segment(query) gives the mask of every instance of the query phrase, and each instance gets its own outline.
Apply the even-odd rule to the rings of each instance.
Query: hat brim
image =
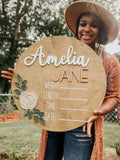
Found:
[[[80,2],[82,1],[79,1],[75,2],[68,6],[68,7],[65,12],[65,16],[66,22],[68,26],[72,31],[74,33],[76,33],[76,27],[77,21],[79,17],[82,13],[89,12],[96,14],[103,22],[105,26],[107,33],[107,37],[109,41],[110,42],[114,41],[118,35],[119,31],[119,27],[117,22],[113,15],[106,9],[101,5],[97,3],[90,2],[84,1]]]

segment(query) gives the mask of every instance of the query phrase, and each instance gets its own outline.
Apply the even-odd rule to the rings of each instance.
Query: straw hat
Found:
[[[96,14],[103,22],[105,26],[107,33],[107,37],[109,42],[114,41],[118,35],[119,29],[118,23],[117,22],[113,15],[106,9],[101,5],[97,3],[85,1],[77,1],[68,6],[67,10],[66,8],[65,17],[68,26],[72,31],[74,34],[76,31],[76,27],[77,21],[79,17],[82,13],[89,12]]]

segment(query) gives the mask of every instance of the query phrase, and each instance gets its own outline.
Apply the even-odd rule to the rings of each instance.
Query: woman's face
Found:
[[[88,45],[92,48],[94,49],[95,45],[95,44],[98,40],[98,32],[99,30],[97,22],[96,22],[92,16],[88,15],[85,15],[81,17],[78,28],[78,39],[82,41]]]

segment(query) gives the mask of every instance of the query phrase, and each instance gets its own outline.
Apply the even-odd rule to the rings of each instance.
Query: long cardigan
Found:
[[[107,85],[106,90],[106,94],[105,99],[112,98],[116,98],[119,103],[120,101],[120,66],[118,60],[112,55],[104,51],[100,52],[102,53],[103,65],[106,73]],[[93,149],[92,153],[91,158],[90,160],[103,160],[103,117],[100,117],[94,122],[95,126],[95,140]],[[44,130],[42,130],[41,140],[39,152],[38,156],[38,160],[44,160],[46,147],[48,134],[48,131]]]

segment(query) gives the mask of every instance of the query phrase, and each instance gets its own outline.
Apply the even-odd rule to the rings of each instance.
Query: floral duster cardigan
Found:
[[[106,73],[107,83],[106,94],[105,99],[112,98],[116,98],[119,103],[120,103],[120,65],[117,59],[112,55],[102,50],[99,56],[101,59],[103,63],[104,68]],[[91,157],[91,160],[103,160],[103,117],[101,117],[95,121],[95,141]],[[48,133],[46,130],[42,130],[41,142],[38,156],[38,160],[44,160],[45,153],[47,141]]]

